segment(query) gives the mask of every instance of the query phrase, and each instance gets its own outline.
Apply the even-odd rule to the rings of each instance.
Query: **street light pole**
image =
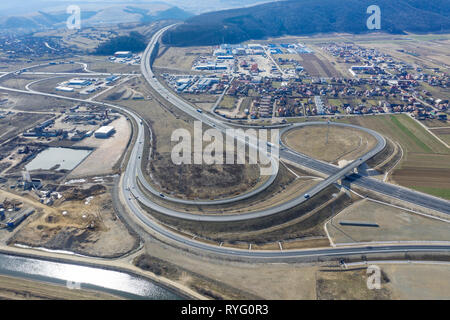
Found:
[[[329,130],[329,125],[330,123],[328,119],[327,124],[327,129],[326,140],[326,144],[328,144]]]

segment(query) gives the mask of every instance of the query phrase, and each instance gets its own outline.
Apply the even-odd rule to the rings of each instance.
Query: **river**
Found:
[[[122,272],[73,264],[48,261],[39,259],[0,254],[0,274],[15,277],[61,285],[68,285],[73,288],[78,288],[99,291],[112,294],[128,299],[172,300],[184,298],[180,295],[155,283],[140,277]]]

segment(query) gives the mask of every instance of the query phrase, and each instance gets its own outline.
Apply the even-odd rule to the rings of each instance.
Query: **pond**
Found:
[[[40,170],[49,170],[53,168],[57,167],[57,170],[72,170],[80,164],[93,150],[62,148],[51,147],[44,150],[37,155],[26,167],[27,171]]]

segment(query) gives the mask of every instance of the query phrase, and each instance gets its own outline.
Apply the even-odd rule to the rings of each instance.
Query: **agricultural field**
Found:
[[[403,114],[401,115],[390,115],[363,117],[354,117],[338,120],[344,122],[351,123],[372,129],[386,136],[399,143],[404,153],[404,157],[392,173],[391,181],[400,185],[423,191],[430,194],[450,199],[450,150],[444,145],[430,134],[424,128],[408,115]]]
[[[449,145],[450,145],[450,127],[445,127],[447,128],[441,128],[431,129],[431,131],[435,134],[441,139]]]
[[[448,35],[439,36],[430,38],[418,36],[407,37],[408,39],[398,41],[394,40],[388,42],[384,41],[380,41],[360,42],[359,45],[377,49],[381,51],[389,54],[400,61],[404,61],[411,64],[428,68],[441,68],[445,65],[450,65],[450,59],[448,52],[450,45],[448,41]]]
[[[301,63],[307,73],[313,77],[340,77],[341,73],[325,58],[314,54],[301,54],[302,59]]]

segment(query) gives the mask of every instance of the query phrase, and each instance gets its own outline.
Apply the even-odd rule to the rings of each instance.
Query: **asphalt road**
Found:
[[[373,135],[377,140],[377,146],[359,159],[342,168],[311,158],[282,146],[279,151],[280,158],[295,162],[301,165],[330,176],[311,189],[306,193],[311,197],[318,193],[326,187],[340,179],[349,177],[349,181],[359,186],[402,200],[406,200],[420,206],[450,214],[450,202],[442,199],[366,177],[361,176],[357,174],[353,174],[353,170],[382,150],[386,143],[383,137],[373,130],[352,125],[332,123],[336,125],[356,128]],[[206,113],[200,113],[195,108],[162,85],[153,73],[150,63],[150,57],[158,40],[163,33],[172,26],[168,26],[154,34],[142,58],[141,70],[148,83],[166,100],[190,116],[212,127],[218,128],[224,131],[230,128],[229,125]],[[268,209],[263,211],[232,216],[219,216],[197,215],[165,209],[160,206],[149,206],[152,208],[173,217],[199,221],[232,221],[256,218],[273,214],[293,207],[308,199],[297,198],[276,208]],[[292,127],[285,128],[282,133],[299,126],[316,124],[327,125],[321,122],[298,124]],[[136,191],[138,198],[147,206],[152,204],[144,200],[143,195]]]

